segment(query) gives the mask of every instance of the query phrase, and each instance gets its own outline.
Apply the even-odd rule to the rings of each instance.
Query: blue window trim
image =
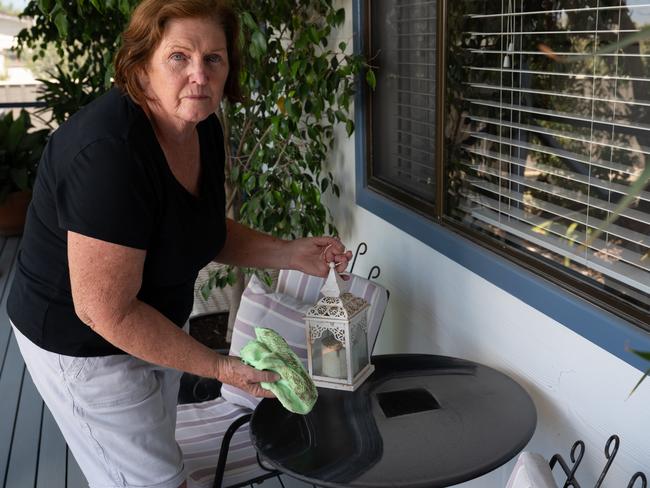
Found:
[[[356,203],[449,258],[558,322],[605,350],[641,371],[646,371],[650,366],[647,362],[630,352],[625,348],[650,351],[650,335],[636,326],[557,286],[519,266],[436,223],[429,220],[368,188],[365,169],[367,159],[365,139],[366,133],[365,106],[365,83],[359,82],[355,103],[355,127]],[[363,17],[362,0],[353,0],[354,50],[358,53],[363,52]]]

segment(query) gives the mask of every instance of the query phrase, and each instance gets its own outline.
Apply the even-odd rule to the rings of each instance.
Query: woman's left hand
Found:
[[[347,268],[348,262],[352,257],[352,251],[346,251],[345,247],[338,238],[330,237],[314,237],[308,238],[297,239],[288,243],[290,269],[296,269],[308,274],[325,277],[329,271],[329,267],[328,263],[335,262],[337,272],[343,272]]]

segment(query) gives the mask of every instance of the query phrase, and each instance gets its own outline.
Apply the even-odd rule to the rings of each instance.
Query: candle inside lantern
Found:
[[[330,332],[322,338],[322,375],[325,376],[335,378],[346,378],[347,374],[346,355],[342,345]]]

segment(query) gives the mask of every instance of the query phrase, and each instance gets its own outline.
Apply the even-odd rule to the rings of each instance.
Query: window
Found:
[[[420,0],[367,2],[370,26],[371,64],[376,67],[377,85],[370,104],[369,116],[372,127],[371,153],[378,157],[371,157],[369,167],[370,185],[377,190],[417,208],[432,209],[435,202],[435,157],[434,153],[436,132],[436,29],[437,15],[435,1]]]
[[[637,0],[469,0],[441,2],[392,1],[366,3],[368,23],[367,54],[376,56],[377,90],[369,96],[370,162],[368,172],[368,187],[436,220],[643,327],[650,329],[650,60],[650,3]],[[423,25],[435,15],[444,11],[444,36],[436,38],[431,29],[443,30],[440,24]],[[421,138],[417,124],[399,124],[403,118],[430,123],[427,139]],[[426,85],[405,84],[413,78],[419,84],[431,70],[436,74]],[[442,118],[425,118],[423,108],[430,108]],[[411,101],[423,88],[431,96]],[[416,63],[402,48],[415,49]]]

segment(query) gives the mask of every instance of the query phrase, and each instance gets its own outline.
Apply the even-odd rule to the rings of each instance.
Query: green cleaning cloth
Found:
[[[240,350],[241,359],[247,364],[259,370],[270,370],[280,375],[281,379],[272,383],[262,382],[260,386],[273,392],[285,408],[292,412],[300,414],[308,414],[312,409],[318,396],[317,389],[298,357],[290,348],[282,336],[272,329],[256,327],[255,332],[257,340],[252,340]]]

